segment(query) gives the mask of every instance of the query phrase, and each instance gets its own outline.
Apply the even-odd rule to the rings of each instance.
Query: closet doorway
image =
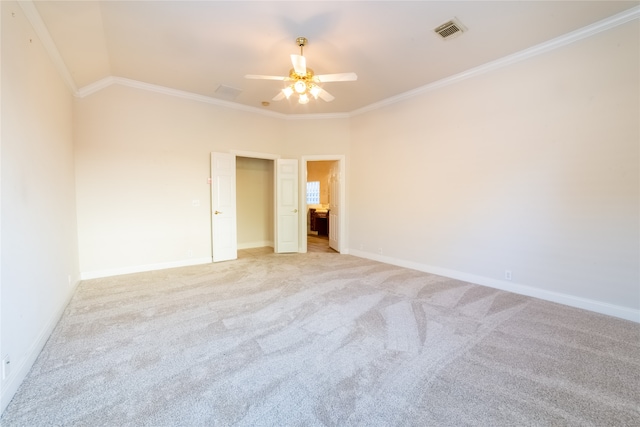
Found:
[[[238,250],[266,252],[273,252],[274,240],[274,160],[261,158],[236,156],[236,174],[237,244]]]

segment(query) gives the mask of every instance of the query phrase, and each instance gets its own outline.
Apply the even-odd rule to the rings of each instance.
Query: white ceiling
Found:
[[[77,87],[81,89],[110,76],[124,78],[286,114],[317,113],[348,113],[558,37],[638,5],[638,1],[298,1],[86,1],[38,1],[34,3]],[[261,106],[262,101],[270,101],[282,86],[282,82],[244,79],[245,74],[287,75],[291,67],[289,55],[300,51],[294,40],[300,35],[310,40],[304,51],[308,66],[318,74],[356,72],[358,81],[325,83],[324,88],[337,98],[332,102],[313,101],[304,106],[285,100]],[[463,35],[444,41],[432,30],[454,16],[469,29]],[[238,89],[242,92],[234,98],[216,92],[220,85]]]

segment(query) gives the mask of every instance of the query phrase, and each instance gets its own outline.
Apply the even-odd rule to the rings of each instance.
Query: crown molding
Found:
[[[317,114],[287,114],[285,118],[288,120],[318,120],[339,119],[347,119],[351,117],[351,113],[319,113]]]
[[[297,120],[349,118],[349,113],[321,114],[286,114],[267,111],[257,108],[194,93],[151,84],[135,80],[120,77],[108,76],[96,82],[81,88],[75,94],[78,98],[83,98],[106,88],[112,85],[120,85],[171,96],[237,110],[264,115],[276,118],[290,120]]]
[[[112,76],[108,76],[95,82],[80,88],[73,94],[79,98],[83,98],[90,95],[94,93],[102,90],[116,83],[116,78]]]
[[[110,86],[116,84],[223,107],[286,120],[320,120],[349,118],[385,107],[464,80],[490,72],[545,53],[613,28],[636,19],[640,18],[640,5],[627,10],[582,28],[516,53],[406,92],[346,113],[320,114],[290,114],[278,113],[189,92],[115,76],[110,76],[78,89],[70,73],[37,10],[32,0],[25,0],[18,3],[36,32],[58,71],[69,88],[76,97],[83,98]]]
[[[280,119],[287,118],[287,114],[275,113],[244,105],[190,92],[147,83],[127,78],[113,76],[109,76],[89,85],[80,88],[76,93],[76,97],[83,98],[113,85],[119,85],[180,98],[184,99],[247,112],[265,115]]]
[[[355,116],[391,105],[449,85],[505,67],[556,49],[613,28],[631,21],[640,18],[640,5],[627,10],[582,28],[550,40],[516,53],[434,82],[423,86],[366,106],[351,112],[350,117]]]

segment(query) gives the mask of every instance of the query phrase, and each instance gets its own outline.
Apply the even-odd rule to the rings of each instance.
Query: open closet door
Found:
[[[329,246],[336,251],[340,253],[339,242],[339,236],[340,224],[339,220],[340,216],[340,191],[341,185],[340,166],[340,162],[335,161],[331,168],[329,182],[329,210]]]
[[[285,253],[298,252],[299,243],[298,232],[299,209],[298,202],[298,161],[295,159],[276,159],[276,172],[275,176],[276,184],[276,216],[275,245],[274,252],[279,253]]]
[[[232,154],[212,152],[211,157],[211,171],[212,175],[211,190],[212,226],[212,242],[213,262],[237,259],[237,231],[236,208],[236,157]]]

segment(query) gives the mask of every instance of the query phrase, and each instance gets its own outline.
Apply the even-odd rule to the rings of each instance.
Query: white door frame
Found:
[[[268,153],[253,152],[249,151],[230,150],[229,152],[237,157],[255,158],[257,159],[274,160],[279,159],[282,157],[279,155]]]
[[[340,173],[339,208],[338,218],[339,224],[339,252],[342,254],[348,254],[347,242],[346,205],[346,176],[345,172],[346,168],[345,159],[345,155],[308,155],[301,156],[300,175],[301,184],[299,185],[301,205],[305,208],[300,210],[300,214],[305,216],[299,220],[300,234],[300,252],[307,253],[307,225],[306,216],[307,212],[306,195],[307,169],[307,162],[312,161],[338,161]]]

